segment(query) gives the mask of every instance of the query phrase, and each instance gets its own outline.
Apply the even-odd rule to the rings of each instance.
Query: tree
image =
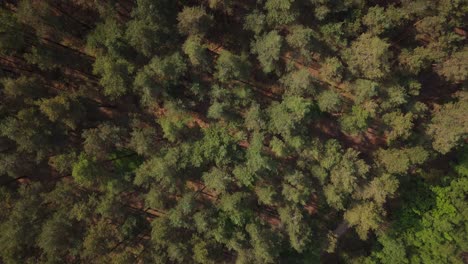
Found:
[[[281,81],[286,88],[285,94],[293,96],[304,96],[316,93],[315,92],[312,83],[313,80],[310,74],[306,68],[303,69],[292,71],[283,77]]]
[[[318,105],[321,111],[330,113],[337,112],[341,109],[342,101],[341,96],[337,93],[332,90],[325,90],[318,95],[317,100]]]
[[[26,41],[21,24],[17,20],[15,16],[11,13],[1,8],[0,13],[0,32],[3,34],[0,34],[0,54],[14,54],[23,50],[26,46]]]
[[[121,235],[118,231],[114,225],[110,224],[104,219],[100,219],[96,224],[90,226],[85,234],[83,242],[83,247],[82,256],[83,258],[91,260],[91,259],[103,261],[109,261],[112,259],[112,255],[110,255],[112,249],[121,239]]]
[[[0,135],[9,139],[15,142],[17,146],[17,151],[36,154],[37,160],[41,160],[52,147],[53,137],[56,136],[59,140],[60,135],[54,128],[39,112],[36,108],[29,108],[25,107],[15,115],[4,118],[0,124]]]
[[[88,157],[84,154],[81,154],[76,162],[74,163],[72,171],[72,175],[76,182],[86,187],[100,186],[106,182],[105,172],[103,170],[94,158]]]
[[[268,110],[270,118],[270,122],[269,125],[272,132],[284,135],[285,136],[289,136],[296,127],[301,123],[309,112],[311,103],[304,98],[296,96],[290,96],[292,97],[287,97],[280,103],[273,103]]]
[[[283,25],[288,24],[294,21],[298,15],[298,14],[294,9],[293,5],[295,0],[287,0],[283,1],[279,0],[267,0],[264,6],[267,12],[267,20],[269,24],[274,25]]]
[[[211,240],[206,241],[202,240],[204,238],[200,238],[196,237],[198,238],[192,239],[193,249],[193,258],[196,263],[209,264],[213,264],[217,263],[222,256],[220,253],[221,249],[217,247],[216,243],[215,243]]]
[[[6,218],[0,225],[0,254],[3,262],[10,264],[17,263],[19,261],[26,262],[30,261],[33,262],[38,257],[37,253],[34,249],[36,245],[35,241],[40,232],[40,228],[46,212],[41,204],[41,198],[39,194],[43,187],[39,184],[33,184],[30,186],[22,186],[18,191],[18,196]]]
[[[222,211],[226,213],[229,218],[232,222],[234,224],[238,226],[244,226],[252,216],[252,213],[249,208],[248,203],[249,205],[250,196],[248,193],[242,192],[235,192],[235,193],[223,195],[219,203],[219,207]]]
[[[420,165],[425,162],[429,155],[427,151],[421,146],[416,146],[418,147],[399,149],[391,149],[381,150],[377,151],[377,159],[380,164],[390,173],[400,174],[404,173],[413,165]]]
[[[215,76],[221,81],[224,82],[231,80],[244,80],[248,78],[250,69],[250,65],[245,57],[232,54],[228,51],[222,50],[216,62],[215,68],[216,70]]]
[[[201,7],[186,7],[177,15],[178,25],[179,31],[184,34],[203,35],[208,30],[213,19],[212,16],[208,15],[205,10]]]
[[[288,207],[279,208],[278,212],[281,220],[284,226],[285,226],[286,232],[289,238],[289,241],[293,249],[294,249],[298,252],[303,252],[310,241],[311,231],[310,225],[308,225],[303,216],[300,210],[296,207]]]
[[[285,157],[289,152],[288,148],[284,142],[277,137],[273,137],[273,138],[270,142],[270,146],[272,151],[279,157]]]
[[[367,202],[358,204],[353,207],[345,212],[344,217],[351,227],[355,227],[358,234],[361,239],[366,240],[368,236],[369,231],[376,231],[382,222],[381,216],[382,212],[379,206],[372,202]]]
[[[445,104],[439,111],[435,112],[433,116],[427,132],[434,139],[432,144],[434,149],[443,154],[447,153],[452,149],[460,145],[467,138],[468,124],[465,113],[468,111],[468,94],[463,92],[459,94],[458,101]]]
[[[149,57],[156,53],[161,52],[162,47],[173,44],[175,37],[172,33],[177,29],[175,26],[177,22],[176,18],[177,10],[176,3],[165,0],[156,3],[150,0],[138,0],[132,11],[132,19],[127,23],[127,27],[125,31],[125,37],[129,44],[138,51]]]
[[[313,30],[307,27],[301,25],[291,26],[290,33],[286,37],[286,41],[289,46],[297,53],[302,56],[306,58],[310,58],[310,54],[312,46],[311,44],[313,39]]]
[[[310,187],[312,184],[308,178],[302,173],[298,171],[296,171],[293,173],[285,176],[283,184],[282,193],[285,199],[298,204],[305,205],[309,200],[311,196],[312,190]]]
[[[39,235],[37,243],[44,253],[46,258],[49,262],[53,262],[62,260],[68,257],[73,257],[77,255],[79,251],[79,247],[81,246],[80,232],[76,228],[76,223],[74,223],[62,212],[58,212],[45,222]]]
[[[379,90],[381,89],[379,84],[375,82],[363,79],[359,79],[354,82],[352,87],[352,91],[355,96],[355,102],[359,104],[364,103],[371,100],[379,94]]]
[[[420,182],[416,187],[412,186],[404,193],[403,199],[407,199],[402,207],[398,212],[398,217],[391,227],[392,232],[378,237],[381,250],[376,250],[371,254],[371,259],[377,259],[385,263],[391,263],[386,260],[401,259],[400,263],[409,263],[414,260],[421,263],[432,261],[451,263],[463,263],[463,247],[467,244],[465,223],[467,218],[466,213],[466,204],[463,199],[466,194],[468,183],[466,177],[452,175],[446,184],[433,186]]]
[[[244,120],[245,125],[247,129],[252,130],[258,131],[266,128],[267,125],[266,118],[265,114],[260,107],[260,105],[256,103],[253,103],[248,110],[245,115]]]
[[[254,31],[255,35],[259,35],[264,29],[266,25],[266,15],[264,14],[258,10],[254,10],[254,11],[246,16],[245,19],[243,27],[246,30]]]
[[[326,80],[334,82],[341,82],[343,78],[344,71],[344,67],[339,59],[335,57],[329,57],[327,58],[326,58],[322,67],[320,70],[320,73]]]
[[[87,50],[95,55],[99,55],[107,57],[114,59],[116,58],[126,60],[120,56],[126,51],[126,44],[123,39],[124,33],[121,26],[116,20],[111,18],[107,18],[104,22],[98,23],[92,32],[87,36],[86,43]],[[107,58],[102,58],[103,61]]]
[[[358,189],[358,183],[360,179],[365,179],[369,170],[369,166],[362,160],[358,158],[358,152],[352,149],[348,149],[346,152],[339,156],[333,158],[337,158],[335,165],[331,169],[328,184],[325,185],[324,194],[328,204],[333,207],[339,210],[344,209],[350,195]],[[332,149],[332,144],[327,147]]]
[[[377,204],[375,205],[381,206],[385,203],[387,198],[391,198],[397,190],[399,183],[395,177],[390,174],[383,174],[382,176],[376,177],[371,180],[362,190],[356,193],[356,197],[360,199],[367,199],[365,200],[372,199]]]
[[[198,36],[190,36],[185,42],[183,46],[183,50],[185,54],[189,57],[189,59],[193,66],[201,66],[202,68],[208,66],[208,56],[205,48],[200,37]]]
[[[146,155],[148,156],[152,154],[157,147],[157,134],[156,129],[150,126],[146,126],[145,124],[138,125],[138,122],[136,122],[130,135],[129,147],[133,150],[139,155],[145,156]]]
[[[270,73],[276,69],[276,63],[280,59],[282,44],[283,41],[281,36],[279,35],[277,31],[271,31],[268,33],[264,34],[256,39],[256,41],[252,43],[251,50],[252,53],[257,54],[257,58],[262,66],[263,71],[266,73]]]
[[[2,79],[1,83],[3,87],[3,92],[7,97],[12,98],[20,98],[26,101],[32,100],[36,100],[42,97],[46,96],[47,90],[43,86],[38,78],[25,76],[21,76],[16,79],[8,78]]]
[[[401,25],[404,20],[408,19],[408,15],[403,12],[397,8],[393,5],[391,5],[386,8],[381,7],[377,6],[370,7],[366,14],[363,18],[363,23],[368,27],[369,31],[376,35],[381,34],[392,29]]]
[[[439,65],[437,69],[438,73],[444,77],[448,80],[454,82],[463,82],[467,80],[468,76],[468,49],[466,48],[462,50],[454,53],[445,61],[440,65]]]
[[[178,228],[185,228],[189,227],[191,215],[192,215],[195,209],[195,201],[193,193],[188,192],[182,197],[178,200],[176,205],[168,212],[167,216],[172,226]]]
[[[86,154],[92,157],[95,157],[99,159],[105,159],[109,157],[110,153],[116,149],[116,148],[123,147],[122,137],[124,133],[121,128],[113,125],[109,123],[101,123],[98,127],[85,130],[82,133],[82,137],[84,140],[83,144],[83,148]]]
[[[266,228],[261,226],[257,224],[249,224],[246,226],[246,230],[251,238],[250,242],[253,247],[253,253],[256,259],[264,263],[273,263],[279,254],[278,250],[274,250],[278,247],[278,239],[276,235],[272,232]]]
[[[263,153],[264,144],[263,146],[264,135],[258,132],[254,132],[251,139],[250,144],[247,150],[246,157],[246,163],[234,168],[233,172],[236,177],[242,185],[248,186],[252,186],[262,173],[262,172],[273,169],[272,163],[268,156]]]
[[[206,162],[214,162],[218,165],[225,165],[231,163],[231,157],[234,157],[236,154],[237,147],[232,137],[227,133],[226,129],[220,126],[212,126],[204,130],[204,134],[203,138],[195,143],[193,150],[193,163],[199,165],[200,165]]]
[[[219,193],[224,193],[227,189],[232,181],[232,177],[230,174],[220,168],[214,167],[209,171],[210,172],[204,173],[202,177],[203,181],[208,188],[214,190]]]
[[[399,111],[388,113],[382,116],[383,121],[390,129],[387,135],[387,143],[391,143],[399,139],[408,139],[412,132],[413,122],[413,114],[411,113],[404,114]]]
[[[48,117],[50,121],[55,122],[59,121],[64,123],[64,124],[72,129],[76,129],[78,124],[84,116],[84,108],[77,99],[72,96],[62,95],[54,97],[40,100],[39,104],[39,108],[42,113]]]
[[[134,70],[134,66],[124,58],[113,55],[104,55],[102,56],[98,56],[93,66],[93,73],[101,76],[99,83],[104,87],[104,95],[108,96],[113,99],[115,99],[125,94],[130,86],[131,82],[131,76]]]
[[[369,120],[371,116],[371,113],[370,113],[361,107],[356,105],[352,107],[352,111],[341,117],[340,122],[342,129],[346,132],[352,134],[356,134],[365,130],[368,126]]]
[[[177,84],[182,76],[186,73],[187,69],[187,65],[185,60],[179,52],[174,53],[166,56],[162,58],[157,56],[153,57],[148,66],[152,75],[157,78],[158,81],[164,84]]]
[[[390,45],[380,38],[373,36],[369,33],[365,33],[360,36],[351,44],[350,48],[346,51],[347,61],[349,68],[354,74],[371,79],[382,79],[389,73],[390,69],[389,61],[391,57],[391,53],[388,49]]]

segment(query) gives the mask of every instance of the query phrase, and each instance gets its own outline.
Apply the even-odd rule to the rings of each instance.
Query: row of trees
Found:
[[[339,1],[299,0],[231,1],[212,0],[184,1],[159,0],[115,1],[59,1],[7,0],[0,3],[0,207],[0,263],[250,263],[462,263],[467,248],[466,213],[467,170],[466,143],[468,132],[467,57],[465,24],[468,5],[462,1]]]

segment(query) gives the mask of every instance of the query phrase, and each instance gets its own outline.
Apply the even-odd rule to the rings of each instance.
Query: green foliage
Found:
[[[328,204],[333,207],[340,210],[345,208],[345,205],[349,197],[358,187],[358,183],[360,179],[365,179],[370,167],[362,160],[358,158],[358,152],[352,149],[349,149],[341,155],[331,154],[337,156],[331,158],[337,159],[333,162],[334,164],[331,168],[328,184],[324,187],[324,194]],[[327,152],[330,151],[337,153],[332,144],[327,144]]]
[[[390,143],[395,141],[399,139],[407,139],[411,134],[411,130],[413,126],[413,114],[411,113],[404,114],[398,111],[394,112],[388,113],[382,116],[384,122],[390,129],[387,136],[387,141]]]
[[[201,7],[186,7],[177,15],[178,25],[179,31],[184,34],[203,35],[208,30],[211,25],[212,21],[212,16],[208,15],[205,10]]]
[[[41,200],[38,194],[42,187],[36,183],[31,186],[24,186],[19,189],[19,196],[8,213],[5,217],[0,226],[0,255],[2,260],[6,263],[13,263],[24,262],[31,260],[30,251],[34,249],[36,239],[40,231],[40,227],[44,217],[44,211],[42,211]]]
[[[299,70],[290,72],[281,79],[281,81],[286,88],[285,94],[291,96],[303,96],[307,95],[314,94],[314,89],[312,85],[313,80],[310,74],[307,69],[304,68]]]
[[[293,263],[462,263],[468,247],[466,229],[467,163],[466,28],[467,5],[465,0],[368,1],[283,0],[247,1],[219,0],[197,1],[147,0],[125,1],[98,1],[8,0],[0,3],[0,218],[0,263]]]
[[[382,214],[381,210],[379,206],[372,202],[365,202],[367,203],[358,204],[353,207],[344,213],[344,217],[351,227],[355,227],[356,231],[361,239],[366,240],[368,236],[369,231],[376,231],[382,221],[381,214]]]
[[[214,167],[209,172],[205,173],[202,177],[203,181],[208,188],[213,190],[219,193],[224,193],[227,189],[232,181],[232,177],[225,171],[221,169]]]
[[[337,93],[332,90],[325,90],[318,95],[317,100],[318,105],[320,110],[324,112],[328,112],[331,113],[339,111],[341,109],[342,101],[341,96]]]
[[[294,21],[299,14],[294,10],[293,6],[294,0],[284,0],[286,1],[278,0],[267,0],[265,3],[265,8],[267,12],[267,20],[269,24],[275,25],[279,25],[288,24]]]
[[[244,122],[247,129],[252,130],[256,130],[256,131],[264,129],[267,126],[265,114],[257,103],[253,103],[249,109],[246,113],[244,118]]]
[[[129,144],[130,148],[140,155],[149,155],[156,149],[157,145],[156,143],[157,135],[156,129],[152,127],[148,127],[142,126],[144,127],[134,127],[132,132],[130,136],[131,136]]]
[[[189,57],[190,62],[195,66],[199,66],[206,67],[208,63],[208,55],[206,51],[206,49],[202,43],[201,38],[197,36],[190,36],[185,42],[183,46],[183,50],[185,54]]]
[[[356,134],[363,131],[367,129],[369,120],[371,116],[371,113],[361,107],[355,105],[355,106],[352,107],[352,111],[341,117],[340,122],[342,129],[346,132],[352,134]]]
[[[329,57],[325,59],[323,66],[321,69],[321,75],[326,79],[333,82],[340,82],[343,78],[344,68],[341,62],[338,58],[334,57]]]
[[[74,228],[73,222],[69,220],[67,216],[59,213],[60,214],[55,214],[48,220],[44,224],[38,238],[38,245],[41,249],[49,262],[55,262],[65,258],[67,255],[74,256],[78,254],[81,243],[80,236]]]
[[[288,149],[286,145],[283,141],[276,137],[274,137],[270,142],[270,146],[272,151],[278,156],[281,157],[285,157],[288,153]]]
[[[19,152],[36,153],[37,159],[41,159],[46,154],[52,143],[53,131],[53,127],[39,113],[39,111],[34,108],[24,108],[12,116],[6,117],[0,124],[0,135],[9,139],[15,142]]]
[[[231,163],[231,158],[235,156],[237,148],[232,137],[227,133],[226,129],[220,126],[213,126],[204,130],[204,135],[202,139],[196,142],[194,146],[193,153],[193,164],[200,165],[205,162],[214,162],[218,165],[225,165]]]
[[[87,36],[87,49],[92,52],[96,54],[107,54],[105,53],[116,55],[121,53],[125,48],[125,44],[123,41],[123,31],[116,20],[108,18],[102,23],[97,24],[92,33]]]
[[[389,173],[393,173],[400,174],[405,173],[413,165],[419,165],[425,162],[429,155],[427,151],[421,146],[417,146],[417,147],[401,149],[388,149],[384,150],[382,149],[377,152],[377,156],[378,162],[380,162]]]
[[[243,24],[244,29],[252,31],[257,35],[261,33],[264,30],[266,22],[266,18],[265,14],[262,13],[257,10],[254,10],[254,11],[246,16],[245,19],[244,26]]]
[[[288,235],[290,244],[296,251],[301,252],[305,250],[307,245],[310,241],[311,232],[311,228],[305,220],[304,217],[298,208],[294,207],[285,207],[278,210],[281,220],[285,226],[285,230],[287,235]]]
[[[215,65],[216,71],[215,76],[222,82],[230,80],[242,80],[248,78],[250,65],[249,64],[244,57],[235,55],[227,51],[222,51],[219,56],[217,60]]]
[[[355,99],[356,103],[362,103],[370,100],[374,97],[377,96],[380,88],[378,83],[371,81],[363,79],[359,79],[353,84],[352,89],[352,91],[355,96]]]
[[[367,26],[370,32],[376,34],[380,34],[389,31],[393,28],[398,26],[402,24],[402,21],[407,18],[405,13],[399,10],[394,6],[392,5],[386,8],[378,6],[374,6],[370,8],[367,13],[363,18],[363,24]]]
[[[304,119],[310,110],[311,102],[302,97],[294,96],[287,97],[280,103],[273,103],[268,110],[270,117],[270,122],[269,124],[271,131],[286,136],[290,135],[295,128],[301,123],[299,122],[304,122]]]
[[[266,73],[270,73],[276,69],[276,64],[280,58],[280,54],[283,42],[282,38],[277,31],[272,31],[265,34],[256,39],[256,41],[252,43],[251,49],[252,53],[256,54],[259,61],[262,66],[263,71]]]
[[[246,156],[247,162],[241,166],[234,168],[233,172],[236,177],[240,182],[242,184],[246,186],[252,186],[252,185],[258,176],[257,174],[261,173],[264,170],[271,170],[272,166],[271,162],[268,156],[263,153],[263,143],[264,135],[258,132],[254,132],[250,145],[247,150]]]
[[[96,161],[96,159],[89,157],[82,153],[79,157],[77,161],[73,165],[72,172],[72,176],[76,182],[86,187],[99,186],[105,182],[105,173]]]
[[[250,240],[253,247],[253,253],[256,259],[264,263],[273,263],[279,254],[279,252],[275,249],[279,246],[278,243],[278,239],[273,232],[265,228],[255,224],[248,224],[246,227],[246,231],[249,233],[251,240]]]
[[[461,253],[468,242],[466,238],[466,229],[464,225],[467,219],[466,208],[464,201],[468,184],[466,177],[460,177],[456,178],[451,178],[446,186],[423,186],[426,190],[426,192],[410,190],[412,198],[407,205],[402,208],[400,213],[402,217],[399,218],[395,224],[395,231],[389,235],[380,237],[379,242],[382,248],[381,250],[376,250],[370,257],[378,259],[384,263],[389,259],[402,259],[401,263],[409,263],[413,262],[420,263],[435,261],[442,263],[462,263]],[[429,191],[430,195],[424,195]]]
[[[310,186],[312,185],[310,180],[302,172],[296,171],[293,173],[285,176],[282,191],[282,193],[285,199],[298,204],[305,205],[311,197],[311,192],[312,190]]]
[[[465,93],[460,93],[458,102],[454,102],[446,104],[438,111],[434,113],[431,124],[430,124],[427,132],[433,137],[433,148],[441,153],[445,154],[462,143],[466,139],[468,128],[468,122],[466,118],[466,114],[468,110],[468,95]]]
[[[42,99],[39,103],[39,108],[43,114],[47,116],[51,122],[57,122],[59,121],[64,123],[64,124],[72,129],[76,129],[78,123],[80,122],[84,115],[84,110],[82,105],[74,98],[69,96],[64,95],[60,95],[55,97],[46,99]]]
[[[184,59],[180,53],[177,52],[162,58],[155,56],[150,62],[149,66],[151,74],[157,78],[157,80],[163,83],[168,82],[172,82],[177,83],[178,80],[184,75],[187,70],[187,65]]]
[[[313,39],[313,30],[309,28],[299,25],[295,25],[297,26],[292,26],[290,32],[291,33],[286,36],[286,41],[289,46],[295,49],[298,53],[307,58],[310,56],[310,51],[312,47],[311,43]]]
[[[85,237],[83,241],[83,247],[82,256],[89,259],[95,257],[99,260],[104,261],[107,259],[109,262],[109,257],[107,254],[112,247],[121,239],[120,236],[114,225],[109,225],[104,219],[100,219],[96,224],[91,226],[86,232]]]
[[[101,159],[105,159],[115,148],[121,146],[121,137],[123,133],[122,129],[109,123],[101,123],[97,128],[93,128],[83,131],[82,136],[84,140],[83,144],[83,148],[86,154],[90,156],[95,157]]]
[[[397,179],[393,176],[389,174],[385,174],[375,178],[359,192],[355,195],[360,199],[364,199],[367,200],[372,199],[378,206],[382,206],[386,201],[387,198],[391,198],[397,190],[399,183]]]
[[[40,84],[39,86],[40,82],[37,78],[31,77],[22,76],[16,79],[7,78],[0,80],[3,87],[3,92],[6,97],[13,98],[24,98],[25,102],[28,102],[32,99],[37,99],[44,96],[46,94],[46,90]]]
[[[177,8],[175,3],[166,0],[156,3],[149,0],[138,0],[137,3],[132,11],[132,19],[126,24],[128,25],[125,31],[125,36],[131,46],[135,48],[138,51],[149,57],[156,52],[160,51],[162,46],[172,42],[174,37],[172,33],[175,29]]]
[[[386,77],[390,70],[389,61],[391,57],[390,51],[388,49],[390,45],[383,40],[368,33],[360,35],[358,39],[351,44],[350,48],[346,51],[347,61],[350,69],[354,74],[371,79],[380,79]]]
[[[128,61],[123,58],[110,55],[105,56],[99,56],[96,60],[93,66],[93,73],[101,76],[100,83],[104,88],[103,92],[105,95],[115,99],[125,94],[130,86],[131,81],[130,77],[132,73],[134,68]]]
[[[468,48],[463,49],[463,50],[453,53],[449,59],[445,61],[439,66],[438,70],[439,74],[443,76],[448,80],[454,82],[463,82],[467,80],[468,76]]]
[[[13,14],[3,9],[0,9],[0,54],[14,54],[20,51],[25,48],[26,42],[21,25],[14,16]]]
[[[68,174],[70,174],[74,163],[77,159],[78,158],[76,153],[74,152],[70,152],[72,153],[67,153],[54,156],[49,158],[49,165],[57,171],[61,173]]]
[[[252,214],[249,209],[248,204],[250,195],[248,193],[240,192],[236,192],[232,194],[227,194],[222,197],[219,204],[219,208],[226,213],[229,218],[234,224],[238,226],[242,226],[248,221]]]

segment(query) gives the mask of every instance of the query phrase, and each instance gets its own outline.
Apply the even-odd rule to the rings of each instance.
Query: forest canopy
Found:
[[[352,263],[379,264],[468,263],[468,53],[467,42],[468,0],[421,0],[370,1],[358,0],[120,0],[0,0],[0,264],[26,263]]]

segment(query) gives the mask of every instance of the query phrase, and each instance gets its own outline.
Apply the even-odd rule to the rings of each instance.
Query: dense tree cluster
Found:
[[[398,263],[466,263],[468,251],[468,99],[467,2],[443,0],[385,1],[344,0],[331,1],[313,0],[195,0],[191,1],[153,0],[91,1],[75,0],[3,0],[0,5],[0,263]]]

